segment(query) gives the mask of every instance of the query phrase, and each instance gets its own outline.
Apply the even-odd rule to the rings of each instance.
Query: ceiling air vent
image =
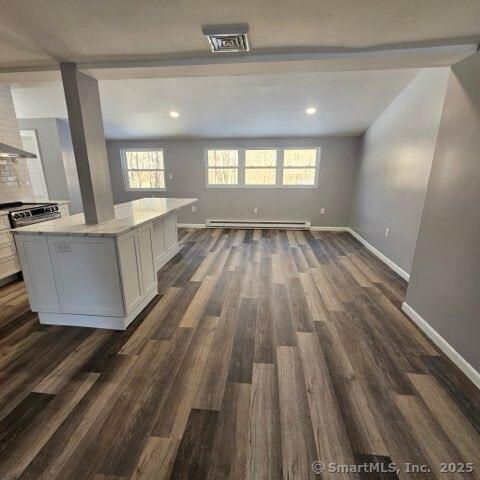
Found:
[[[248,39],[248,26],[244,25],[232,25],[230,26],[208,26],[203,28],[202,31],[209,43],[211,51],[215,53],[228,52],[245,52],[250,50]]]

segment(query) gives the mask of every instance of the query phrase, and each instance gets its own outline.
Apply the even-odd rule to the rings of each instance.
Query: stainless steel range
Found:
[[[8,211],[10,223],[12,228],[20,227],[58,218],[62,218],[57,204],[47,203],[30,203],[14,202],[12,203],[0,204],[0,210]]]

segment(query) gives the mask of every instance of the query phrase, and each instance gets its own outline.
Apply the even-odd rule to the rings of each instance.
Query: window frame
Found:
[[[293,147],[289,146],[289,147],[282,148],[282,159],[281,182],[282,188],[318,188],[318,183],[319,172],[321,161],[321,147]],[[284,150],[316,150],[315,165],[314,167],[306,166],[301,167],[296,166],[290,167],[291,166],[285,167],[284,164]],[[300,169],[302,168],[314,168],[315,172],[314,183],[311,185],[283,185],[283,175],[285,169]]]
[[[124,183],[125,191],[142,192],[152,192],[167,191],[166,159],[165,150],[163,147],[127,147],[125,148],[121,148],[121,156],[122,168]],[[127,152],[147,152],[149,151],[162,152],[163,160],[163,169],[129,169],[127,160],[126,155]],[[164,179],[165,187],[161,188],[134,188],[130,187],[129,183],[128,172],[130,171],[163,171],[164,175]]]
[[[278,186],[279,164],[279,154],[281,149],[274,147],[251,147],[247,148],[243,148],[243,186],[246,188],[270,188]],[[249,150],[268,150],[276,152],[275,162],[275,166],[247,167],[246,162],[246,151]],[[251,169],[253,170],[258,169],[266,169],[275,170],[275,184],[245,184],[246,169]]]
[[[246,189],[255,188],[264,188],[269,189],[273,188],[282,189],[310,189],[318,187],[319,172],[321,164],[321,155],[322,147],[298,145],[293,146],[281,147],[269,145],[262,145],[260,146],[241,147],[227,146],[210,146],[203,149],[205,175],[205,184],[206,188],[242,188]],[[315,179],[313,185],[283,185],[284,157],[284,150],[292,150],[316,150],[316,156],[315,167],[285,167],[288,168],[315,168]],[[245,154],[245,150],[276,150],[277,154],[276,161],[276,184],[260,184],[250,185],[245,184],[245,173],[246,169]],[[209,184],[208,179],[208,150],[237,150],[238,156],[238,184]],[[250,168],[274,168],[272,167],[247,167]]]
[[[231,147],[225,146],[227,147],[205,147],[203,150],[205,173],[205,182],[207,188],[238,188],[242,186],[240,182],[242,180],[244,179],[242,174],[242,179],[240,178],[241,171],[240,148]],[[210,167],[208,163],[208,150],[237,150],[237,166],[235,167],[231,166],[227,167]],[[208,174],[209,168],[216,169],[228,169],[237,170],[237,184],[210,184],[208,180]]]

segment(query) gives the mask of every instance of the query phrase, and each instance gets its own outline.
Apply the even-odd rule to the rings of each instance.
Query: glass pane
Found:
[[[274,169],[248,168],[245,171],[245,185],[275,185],[276,181],[276,170]]]
[[[283,185],[315,185],[315,168],[289,168],[283,170]]]
[[[290,166],[294,167],[301,166],[306,166],[315,167],[316,161],[317,149],[284,149],[284,166]]]
[[[238,150],[208,150],[208,166],[213,167],[227,167],[231,166],[234,167],[238,166]]]
[[[128,173],[129,187],[133,189],[154,189],[165,188],[165,184],[164,171],[146,170],[140,170],[136,171],[129,171]]]
[[[226,168],[222,169],[223,168],[213,168],[215,169],[210,168],[208,171],[208,183],[211,185],[234,185],[238,184],[238,169],[229,168],[231,169]]]
[[[257,167],[276,166],[276,150],[245,150],[245,163],[247,167]]]
[[[163,150],[154,151],[156,150],[152,150],[150,151],[126,151],[125,154],[126,156],[128,169],[164,169],[164,165]]]

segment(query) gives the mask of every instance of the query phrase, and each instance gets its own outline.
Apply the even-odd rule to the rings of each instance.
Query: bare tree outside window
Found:
[[[245,185],[276,185],[277,151],[272,149],[268,150],[245,150]]]
[[[208,174],[208,185],[238,185],[238,150],[208,150],[207,154]]]
[[[317,149],[285,149],[284,152],[283,175],[283,185],[296,186],[311,186],[315,184],[317,156]]]
[[[126,187],[130,190],[161,190],[165,189],[165,176],[164,155],[163,150],[123,150]]]
[[[267,147],[267,148],[205,149],[205,159],[207,172],[206,177],[207,186],[218,187],[238,187],[311,188],[316,186],[320,161],[320,148],[286,148]]]

